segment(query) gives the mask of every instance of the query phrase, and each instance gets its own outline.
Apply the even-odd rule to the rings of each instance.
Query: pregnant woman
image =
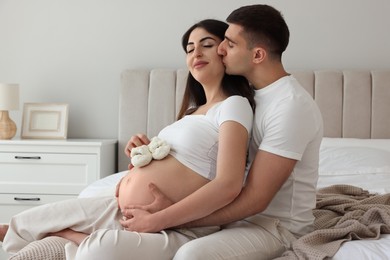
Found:
[[[158,213],[166,226],[176,226],[205,216],[233,201],[240,192],[244,181],[247,147],[252,126],[254,103],[253,90],[244,77],[227,75],[221,58],[216,51],[223,38],[228,24],[215,20],[203,20],[190,28],[182,37],[182,44],[185,51],[189,73],[181,111],[176,122],[166,127],[157,136],[168,143],[171,148],[169,155],[161,160],[153,160],[145,167],[133,167],[118,185],[117,197],[75,199],[36,207],[13,217],[9,225],[1,228],[3,247],[7,252],[14,254],[30,243],[52,235],[65,238],[79,247],[71,258],[81,259],[171,259],[181,245],[195,238],[217,231],[220,227],[163,230],[165,226],[157,226],[147,232],[157,233],[139,233],[123,228],[121,208],[134,205],[150,204],[154,199],[148,187],[153,182],[174,204]],[[141,138],[133,137],[126,149],[127,155]]]

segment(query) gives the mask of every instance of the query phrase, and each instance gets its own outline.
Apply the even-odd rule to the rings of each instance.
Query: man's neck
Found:
[[[279,64],[273,64],[270,66],[263,66],[255,68],[252,74],[248,78],[248,80],[252,83],[256,90],[257,89],[261,89],[268,86],[269,85],[283,77],[289,75],[285,70],[282,64],[278,63]]]

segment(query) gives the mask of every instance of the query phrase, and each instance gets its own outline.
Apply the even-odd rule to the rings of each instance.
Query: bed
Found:
[[[390,193],[390,70],[321,70],[317,71],[290,71],[312,96],[318,104],[324,119],[324,137],[321,147],[318,188],[339,184],[347,184],[362,188],[372,193],[385,194]],[[124,71],[121,75],[121,83],[119,110],[118,157],[118,166],[119,172],[93,183],[80,193],[80,197],[97,196],[102,196],[113,193],[116,183],[126,172],[129,159],[124,156],[123,151],[128,139],[136,133],[145,133],[151,137],[157,135],[160,129],[174,121],[182,100],[187,73],[186,69],[163,69],[143,70],[132,69]],[[373,240],[356,240],[344,243],[332,259],[390,259],[390,234],[381,234],[379,239]]]

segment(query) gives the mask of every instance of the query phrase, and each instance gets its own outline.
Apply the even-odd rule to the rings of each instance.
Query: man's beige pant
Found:
[[[69,228],[73,230],[85,233],[90,235],[76,248],[75,244],[66,246],[67,251],[67,256],[71,256],[70,259],[114,259],[118,260],[125,259],[172,259],[175,253],[182,245],[195,238],[213,233],[219,229],[218,227],[191,229],[185,229],[167,230],[160,233],[141,233],[125,231],[118,221],[121,217],[121,213],[118,209],[116,199],[112,197],[98,198],[83,198],[65,201],[44,205],[30,209],[15,216],[11,219],[10,226],[3,243],[3,249],[9,253],[16,253],[31,242],[45,238],[47,234]]]
[[[290,232],[279,224],[279,220],[272,218],[268,218],[260,215],[256,215],[241,221],[237,221],[222,228],[222,230],[209,235],[192,240],[182,246],[175,255],[174,260],[201,260],[205,259],[212,260],[222,259],[237,260],[264,260],[273,259],[281,255],[296,239]]]

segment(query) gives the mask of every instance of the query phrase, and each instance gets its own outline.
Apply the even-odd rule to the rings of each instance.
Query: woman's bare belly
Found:
[[[132,168],[126,176],[122,180],[119,187],[118,203],[120,208],[126,208],[127,206],[142,205],[150,204],[154,199],[148,187],[149,183],[153,183],[170,199],[174,202],[179,201],[210,181],[183,165],[173,157],[169,155],[162,160],[152,160],[152,162],[146,166],[140,168],[136,167]]]

